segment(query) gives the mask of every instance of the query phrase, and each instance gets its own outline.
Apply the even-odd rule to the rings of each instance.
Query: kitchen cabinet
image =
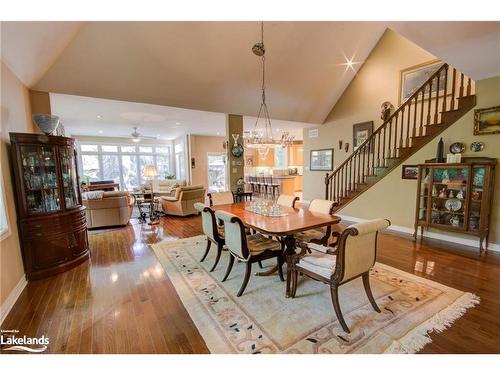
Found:
[[[274,167],[274,149],[270,149],[265,159],[261,158],[257,149],[253,149],[254,155],[254,166],[257,167]]]

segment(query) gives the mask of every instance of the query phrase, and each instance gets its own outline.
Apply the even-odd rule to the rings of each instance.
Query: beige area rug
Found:
[[[285,283],[280,281],[277,275],[262,277],[253,275],[243,295],[238,298],[236,294],[243,280],[244,264],[235,262],[231,275],[225,283],[220,282],[226,269],[228,254],[224,252],[216,269],[211,273],[207,271],[214,263],[214,245],[204,263],[199,262],[206,246],[204,235],[175,241],[165,241],[151,246],[167,273],[183,303],[206,343],[211,353],[415,353],[431,341],[427,332],[444,330],[480,300],[477,296],[377,263],[371,273],[371,288],[382,313],[376,313],[372,308],[364,291],[361,278],[340,287],[340,302],[344,317],[351,330],[351,334],[346,334],[339,325],[332,307],[328,286],[300,276],[296,299],[285,299]],[[275,262],[268,260],[265,266],[270,268]],[[259,268],[256,263],[254,270],[258,272]]]

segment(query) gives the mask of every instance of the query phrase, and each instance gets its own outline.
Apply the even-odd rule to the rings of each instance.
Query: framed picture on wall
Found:
[[[353,147],[355,151],[361,144],[362,144],[371,136],[373,132],[373,128],[374,124],[373,121],[369,121],[365,122],[359,123],[353,125]]]
[[[474,135],[500,134],[500,106],[495,107],[480,109],[476,109],[474,112]]]
[[[310,152],[310,171],[333,171],[333,148],[330,149],[326,149],[312,150]]]
[[[418,165],[403,165],[402,168],[402,179],[406,179],[417,180],[418,178]]]
[[[442,60],[437,59],[403,69],[400,73],[399,84],[399,105],[400,105],[413,95],[418,88],[430,78],[443,64]],[[441,74],[439,83],[440,91],[438,94],[440,96],[444,95],[445,78],[444,74]],[[434,94],[437,89],[437,85],[433,82],[432,93]],[[426,91],[424,98],[430,94]]]

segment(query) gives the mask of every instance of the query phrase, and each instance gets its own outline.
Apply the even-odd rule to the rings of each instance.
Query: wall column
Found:
[[[237,158],[232,155],[231,150],[234,144],[234,140],[231,134],[239,134],[238,144],[243,144],[243,115],[226,114],[226,130],[227,152],[228,158],[227,167],[228,185],[230,190],[235,192],[237,188],[237,182],[240,177],[244,177],[244,156]]]

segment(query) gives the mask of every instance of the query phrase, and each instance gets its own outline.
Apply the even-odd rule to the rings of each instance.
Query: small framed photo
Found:
[[[419,171],[418,165],[403,165],[402,168],[402,179],[409,179],[414,180],[418,179],[418,169]]]
[[[333,147],[332,149],[328,149],[310,150],[310,171],[333,171]]]
[[[373,132],[373,128],[374,124],[373,121],[369,121],[365,122],[359,123],[353,125],[353,146],[354,150],[355,150],[360,146],[371,136]]]
[[[482,109],[478,109],[474,111],[474,135],[500,134],[500,105],[495,107],[486,108]]]

